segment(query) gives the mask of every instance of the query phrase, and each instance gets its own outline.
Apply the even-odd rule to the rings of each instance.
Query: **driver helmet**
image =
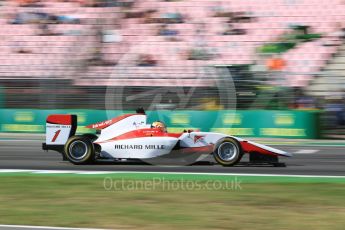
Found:
[[[156,121],[152,123],[151,127],[154,128],[158,128],[162,130],[164,132],[166,132],[167,131],[166,126],[163,122],[159,121]]]

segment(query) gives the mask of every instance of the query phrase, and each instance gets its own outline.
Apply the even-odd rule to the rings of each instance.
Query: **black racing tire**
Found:
[[[213,155],[217,163],[218,163],[225,167],[232,166],[236,165],[241,159],[243,155],[243,151],[238,141],[233,138],[228,137],[220,140],[215,146],[214,150]]]
[[[95,150],[91,140],[84,136],[73,136],[68,139],[68,140],[65,145],[64,148],[65,157],[72,163],[78,165],[91,163],[94,161],[95,155]]]
[[[68,161],[68,160],[65,153],[63,152],[61,152],[62,157],[62,161]]]

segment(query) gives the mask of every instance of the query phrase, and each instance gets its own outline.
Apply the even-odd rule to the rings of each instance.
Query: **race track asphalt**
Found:
[[[293,153],[295,155],[290,158],[281,158],[280,161],[285,163],[287,167],[275,167],[264,165],[253,165],[247,164],[248,158],[244,157],[241,162],[244,162],[232,167],[225,167],[212,163],[202,163],[191,166],[176,166],[172,165],[166,166],[157,166],[135,163],[111,163],[91,165],[82,165],[78,166],[62,160],[61,155],[52,151],[46,152],[41,149],[41,141],[37,140],[0,140],[0,169],[18,169],[41,170],[79,170],[102,171],[127,171],[150,172],[191,172],[214,173],[237,173],[260,174],[277,174],[302,175],[345,176],[345,146],[275,146],[274,147]]]

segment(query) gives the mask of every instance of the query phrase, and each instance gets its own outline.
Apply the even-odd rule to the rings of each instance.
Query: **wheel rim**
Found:
[[[76,160],[81,160],[87,155],[88,149],[87,145],[84,142],[80,141],[75,141],[70,145],[69,150],[69,152],[72,158]]]
[[[218,156],[222,159],[220,160],[227,161],[232,161],[238,154],[238,150],[237,146],[233,143],[229,142],[225,142],[220,145],[218,149]]]

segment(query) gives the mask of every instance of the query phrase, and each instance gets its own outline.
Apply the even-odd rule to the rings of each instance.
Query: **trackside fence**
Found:
[[[225,133],[231,135],[247,137],[270,137],[308,139],[316,139],[320,137],[320,113],[316,111],[275,110],[247,110],[235,111],[229,110],[211,111],[179,110],[171,111],[163,110],[161,111],[147,111],[148,117],[148,122],[159,120],[166,123],[170,132],[178,132],[191,129],[205,131],[209,131]],[[132,111],[115,111],[93,110],[41,110],[19,109],[0,109],[0,132],[21,133],[45,133],[45,123],[46,117],[50,114],[74,114],[78,115],[78,132],[83,133],[94,132],[94,130],[89,130],[84,126],[97,122],[110,119],[121,114],[134,112]]]

